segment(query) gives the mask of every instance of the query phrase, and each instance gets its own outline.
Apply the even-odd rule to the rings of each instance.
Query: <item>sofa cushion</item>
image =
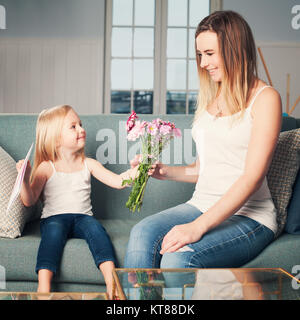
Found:
[[[21,235],[23,229],[26,222],[29,220],[33,210],[25,208],[19,197],[14,201],[9,211],[7,213],[7,207],[12,190],[17,176],[16,163],[10,155],[0,146],[0,237],[15,238]]]
[[[300,236],[300,172],[299,170],[293,187],[293,191],[291,199],[287,209],[287,219],[284,230],[289,233],[292,234],[299,234]]]
[[[293,117],[287,116],[283,116],[282,121],[282,126],[281,131],[286,131],[296,129],[300,126],[297,123],[297,119]]]
[[[300,129],[296,129],[288,131],[281,132],[278,141],[275,151],[267,176],[268,183],[274,204],[277,210],[277,219],[278,229],[275,236],[276,238],[283,231],[287,216],[287,209],[292,193],[293,187],[299,167],[300,139]]]
[[[40,239],[40,232],[39,221],[35,220],[26,224],[22,236],[15,239],[1,239],[0,244],[0,264],[6,269],[6,279],[9,281],[37,281],[37,276],[35,272],[35,268]],[[82,239],[73,238],[67,240],[64,250],[59,271],[52,281],[62,283],[104,284],[104,280],[101,273],[97,269],[87,243]],[[117,261],[117,267],[123,267],[124,258],[125,256],[127,243],[129,238],[130,231],[136,222],[125,219],[105,219],[100,221],[109,234],[115,250]]]
[[[283,232],[276,240],[271,243],[256,257],[241,267],[246,268],[282,268],[291,274],[292,268],[295,264],[296,260],[299,265],[299,257],[298,253],[300,252],[300,235],[293,235]]]

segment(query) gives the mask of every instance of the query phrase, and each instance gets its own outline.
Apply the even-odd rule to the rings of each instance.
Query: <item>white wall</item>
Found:
[[[0,4],[6,8],[6,30],[0,30],[0,112],[39,112],[42,108],[64,103],[73,105],[79,113],[101,113],[103,109],[104,44],[105,26],[105,0],[0,0]],[[300,4],[300,0],[223,0],[223,8],[234,10],[241,13],[249,23],[253,31],[257,45],[261,46],[274,87],[278,89],[282,97],[284,111],[286,98],[286,74],[290,73],[291,77],[290,100],[290,106],[300,94],[299,50],[300,46],[300,29],[294,30],[291,25],[292,16],[291,9],[295,4]],[[266,75],[259,58],[259,73],[262,78],[267,81]],[[300,103],[292,115],[300,117]]]
[[[44,108],[59,104],[71,104],[80,113],[102,113],[104,41],[105,5],[105,0],[0,0],[0,4],[6,8],[6,30],[0,30],[0,112],[39,112]]]
[[[296,30],[292,26],[291,22],[295,15],[291,11],[295,5],[300,5],[300,0],[223,0],[223,9],[236,11],[243,15],[251,27],[257,44],[261,49],[274,87],[278,90],[281,95],[283,104],[283,111],[286,111],[287,79],[287,74],[290,73],[290,109],[300,95],[300,28]],[[268,82],[267,76],[260,57],[258,53],[259,69],[259,74],[262,79]],[[300,102],[292,113],[293,116],[300,117]],[[300,16],[298,20],[300,22]]]
[[[300,0],[227,0],[223,0],[223,10],[233,10],[238,12],[243,15],[251,27],[257,42],[300,42],[300,30],[294,30],[291,25],[292,16],[291,11],[292,7],[296,5],[300,5]]]

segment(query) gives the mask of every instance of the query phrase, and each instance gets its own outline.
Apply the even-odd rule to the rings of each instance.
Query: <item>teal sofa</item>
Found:
[[[146,189],[143,207],[140,212],[132,213],[124,206],[131,189],[115,190],[92,179],[92,202],[94,214],[101,222],[108,232],[113,243],[118,261],[118,268],[123,266],[126,248],[131,228],[142,218],[186,201],[192,196],[194,188],[192,184],[150,179]],[[129,166],[128,153],[130,158],[138,151],[136,142],[126,142],[125,123],[128,115],[81,115],[82,122],[87,132],[86,152],[87,156],[95,158],[102,162],[107,168],[117,173],[127,170]],[[5,291],[37,291],[37,276],[35,270],[36,257],[40,239],[39,218],[26,224],[21,236],[14,239],[0,238],[0,264],[5,270],[6,286]],[[94,263],[92,256],[85,241],[80,239],[69,239],[66,244],[61,263],[60,271],[53,280],[53,291],[83,291],[94,292],[105,291],[104,280]],[[24,158],[28,149],[35,137],[36,114],[0,114],[0,146],[5,150],[16,160]],[[300,235],[289,234],[284,232],[258,256],[243,267],[279,267],[291,272],[293,266],[300,263]],[[195,159],[196,151],[191,139],[191,134],[190,130],[193,118],[191,115],[168,115],[159,117],[173,121],[182,131],[183,135],[182,139],[175,138],[163,155],[163,162],[178,165],[191,162]],[[290,117],[283,117],[282,131],[300,127],[300,120]],[[147,120],[157,118],[152,115],[140,115],[140,119]]]

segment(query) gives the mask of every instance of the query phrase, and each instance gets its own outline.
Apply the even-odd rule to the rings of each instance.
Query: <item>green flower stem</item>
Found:
[[[130,211],[135,212],[136,209],[140,210],[142,203],[147,182],[149,178],[148,172],[151,166],[151,164],[140,163],[138,170],[139,171],[139,175],[135,180],[129,179],[131,180],[124,180],[122,185],[127,184],[128,184],[132,185],[132,189],[130,195],[126,204],[126,207],[130,209]]]
[[[141,206],[145,191],[145,189],[149,176],[147,176],[146,179],[141,187],[140,193],[139,193],[136,201],[136,205],[140,204],[138,208],[138,211],[140,211],[140,206]]]
[[[149,178],[148,172],[154,162],[158,160],[161,153],[164,147],[169,143],[170,139],[163,139],[156,143],[152,143],[151,139],[152,139],[151,135],[147,135],[141,138],[142,142],[142,161],[139,165],[138,169],[139,173],[139,176],[133,180],[132,178],[123,181],[122,185],[131,185],[132,189],[127,202],[126,201],[126,206],[130,211],[135,212],[136,210],[140,211],[142,204],[145,192],[147,182]]]

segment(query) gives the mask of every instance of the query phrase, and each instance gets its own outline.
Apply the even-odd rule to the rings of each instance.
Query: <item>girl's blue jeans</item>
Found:
[[[58,270],[65,244],[68,238],[78,238],[85,239],[93,256],[97,269],[101,263],[105,261],[111,261],[115,262],[115,256],[112,244],[106,231],[102,225],[92,216],[81,214],[59,214],[41,220],[40,226],[41,232],[41,240],[37,257],[36,272],[41,269],[47,269],[51,271],[55,274]]]
[[[164,237],[170,229],[176,225],[190,223],[203,213],[193,206],[185,203],[150,216],[144,219],[134,226],[131,232],[125,259],[125,268],[230,268],[239,267],[251,260],[261,252],[274,238],[274,234],[270,229],[254,220],[244,216],[238,215],[233,215],[218,226],[205,234],[198,242],[192,243],[184,247],[183,250],[172,253],[166,253],[162,256],[160,252],[162,241]]]

